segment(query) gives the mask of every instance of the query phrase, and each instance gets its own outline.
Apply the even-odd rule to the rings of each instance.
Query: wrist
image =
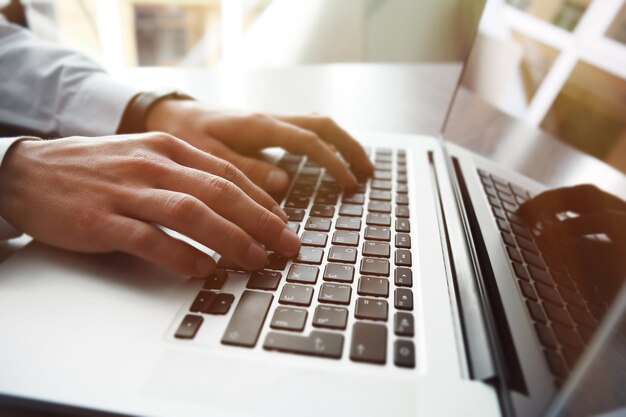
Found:
[[[154,118],[148,123],[149,116],[153,109],[163,101],[193,100],[193,98],[187,95],[175,91],[166,93],[152,92],[146,92],[136,95],[128,104],[123,114],[117,130],[117,134],[138,133],[156,129],[149,127],[154,125]]]
[[[149,109],[146,115],[145,127],[146,131],[160,131],[172,133],[176,126],[182,123],[182,118],[189,103],[194,103],[190,100],[165,99],[157,102]]]

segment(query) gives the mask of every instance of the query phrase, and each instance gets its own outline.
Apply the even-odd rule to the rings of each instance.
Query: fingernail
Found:
[[[255,243],[251,243],[247,251],[245,260],[247,269],[254,270],[264,267],[267,261],[267,253],[265,249],[259,245]]]
[[[289,183],[289,177],[284,171],[280,170],[273,170],[267,175],[265,183],[265,188],[267,191],[274,192],[282,191],[286,189]]]
[[[279,238],[279,246],[285,255],[290,256],[297,254],[300,248],[300,240],[297,234],[296,234],[288,228],[284,228]]]
[[[204,258],[199,258],[195,263],[195,268],[197,277],[206,277],[213,273],[215,266],[214,261]]]
[[[274,206],[271,211],[283,220],[283,222],[287,223],[288,221],[288,217],[284,210],[278,206]]]

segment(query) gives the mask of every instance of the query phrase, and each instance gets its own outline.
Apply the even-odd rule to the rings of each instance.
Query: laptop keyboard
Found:
[[[534,241],[534,236],[520,217],[516,214],[518,207],[531,197],[528,191],[519,186],[479,169],[478,173],[498,227],[521,294],[523,298],[541,344],[549,367],[558,386],[562,383],[574,366],[579,356],[592,336],[607,307],[607,303],[591,282],[579,282],[573,278],[556,250],[543,247],[541,251]]]
[[[289,227],[301,236],[302,248],[293,261],[272,253],[264,270],[252,272],[245,290],[237,303],[221,341],[225,345],[254,348],[257,344],[265,324],[269,320],[269,330],[261,344],[264,350],[340,359],[346,350],[351,361],[374,364],[384,364],[389,360],[399,367],[415,368],[413,276],[412,272],[411,231],[406,156],[405,150],[380,149],[366,151],[374,156],[375,170],[373,177],[362,184],[353,193],[344,193],[342,187],[317,164],[300,155],[285,154],[278,165],[290,174],[293,180],[283,206],[289,218]],[[197,296],[175,334],[178,339],[193,339],[204,320],[203,315],[227,314],[234,303],[234,296],[220,291],[230,270],[239,271],[239,267],[220,260],[217,273],[208,278],[203,289]],[[388,338],[393,338],[393,352],[388,352]]]

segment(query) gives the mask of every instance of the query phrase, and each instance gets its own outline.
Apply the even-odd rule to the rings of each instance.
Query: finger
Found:
[[[197,198],[187,194],[165,190],[146,190],[127,197],[124,212],[128,215],[141,220],[161,225],[178,232],[221,254],[224,258],[249,270],[261,269],[267,261],[267,252],[258,242],[240,227],[218,214]]]
[[[220,157],[232,163],[245,174],[248,178],[261,187],[266,191],[270,193],[282,193],[288,188],[290,180],[286,172],[275,166],[260,160],[241,155],[234,151],[227,148],[220,151]]]
[[[201,277],[207,277],[217,269],[215,261],[208,255],[179,240],[172,237],[151,224],[121,216],[114,216],[105,227],[105,238],[110,246],[116,250],[122,251],[162,266],[180,274]]]
[[[164,175],[159,183],[168,190],[190,195],[198,199],[217,214],[238,226],[251,236],[257,241],[285,256],[291,257],[298,253],[300,246],[300,241],[297,235],[289,229],[283,220],[276,215],[257,203],[238,187],[224,179],[204,172],[181,166],[174,174]]]
[[[330,174],[334,176],[336,180],[348,188],[352,188],[356,187],[358,182],[356,178],[345,163],[327,146],[325,142],[313,132],[279,120],[267,117],[268,118],[255,118],[252,122],[251,132],[255,132],[259,137],[259,142],[265,147],[278,146],[294,153],[305,154],[318,163],[326,168]]]
[[[276,117],[280,120],[314,132],[323,140],[337,148],[350,165],[353,171],[361,176],[370,176],[373,172],[374,168],[362,145],[331,119],[326,117],[317,116],[313,115],[309,116],[296,116],[282,115]]]
[[[191,168],[216,175],[236,185],[255,201],[275,214],[285,221],[287,221],[287,215],[271,196],[256,185],[233,164],[199,150],[188,144],[182,142],[180,151],[172,154],[172,159],[179,164]]]
[[[542,217],[549,219],[556,219],[558,214],[570,211],[581,214],[604,209],[624,209],[626,203],[590,184],[586,184],[577,186],[554,189],[546,191],[521,205],[517,213],[532,226],[541,221]]]

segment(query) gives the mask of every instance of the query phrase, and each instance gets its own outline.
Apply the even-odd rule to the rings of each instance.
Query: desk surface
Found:
[[[197,69],[142,68],[122,71],[118,75],[126,81],[150,89],[166,87],[178,88],[214,105],[240,108],[279,113],[318,113],[328,115],[349,129],[407,133],[438,134],[444,119],[449,95],[458,72],[458,66],[447,64],[410,65],[388,64],[334,64],[287,68],[238,71],[225,68],[209,70]],[[608,191],[623,194],[626,189],[626,176],[600,161],[575,149],[539,130],[516,120],[483,101],[469,91],[462,88],[459,92],[444,134],[447,139],[550,186],[560,186],[588,182],[594,183]]]

